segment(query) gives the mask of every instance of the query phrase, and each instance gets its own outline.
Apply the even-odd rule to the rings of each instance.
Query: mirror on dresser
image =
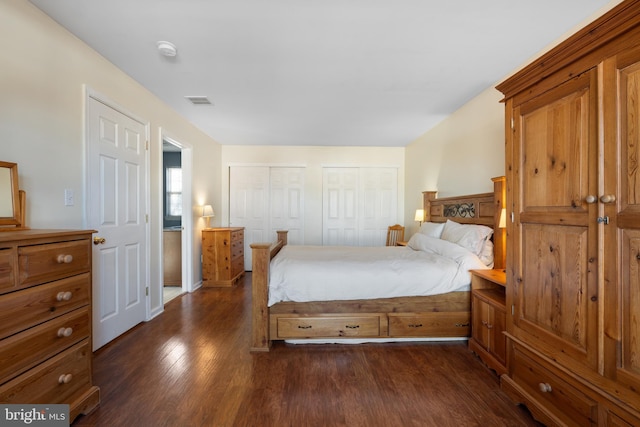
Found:
[[[12,162],[0,161],[0,231],[13,230],[27,228],[25,225],[25,195],[24,191],[19,190],[18,173],[18,165]]]

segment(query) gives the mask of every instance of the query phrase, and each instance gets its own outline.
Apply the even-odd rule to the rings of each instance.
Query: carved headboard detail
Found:
[[[486,193],[437,199],[437,192],[433,191],[423,192],[424,201],[425,221],[438,222],[444,222],[448,219],[461,223],[465,223],[480,224],[494,227],[495,223],[495,214],[494,193]]]
[[[427,191],[423,192],[424,221],[437,222],[444,222],[448,219],[459,223],[488,225],[494,229],[494,234],[495,268],[503,268],[506,264],[506,230],[499,228],[501,210],[506,207],[506,193],[505,176],[492,178],[494,186],[494,192],[443,198],[437,198],[437,191]]]

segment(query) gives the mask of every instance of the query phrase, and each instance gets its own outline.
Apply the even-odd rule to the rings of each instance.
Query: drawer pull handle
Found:
[[[539,388],[541,392],[546,393],[552,392],[552,387],[547,383],[539,383]]]
[[[310,325],[298,325],[298,328],[301,329],[310,329],[313,327]]]
[[[67,384],[71,382],[73,376],[71,375],[73,374],[63,374],[59,376],[58,380],[59,384]]]
[[[61,302],[62,301],[68,301],[72,298],[73,294],[72,292],[68,291],[64,292],[59,292],[56,297],[56,300]]]
[[[73,329],[69,327],[67,328],[62,327],[58,329],[57,336],[61,338],[64,337],[68,337],[72,335],[73,331]]]
[[[408,324],[408,327],[413,328],[419,328],[423,326],[423,324]]]
[[[58,255],[57,259],[57,263],[62,264],[70,264],[73,260],[73,256],[69,254],[65,255],[61,254],[62,255]]]
[[[351,329],[357,329],[361,326],[357,325],[345,325],[346,328]]]
[[[468,321],[467,323],[457,323],[456,322],[455,327],[468,327],[469,325]]]

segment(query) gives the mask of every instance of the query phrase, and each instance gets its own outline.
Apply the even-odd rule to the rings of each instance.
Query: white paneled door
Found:
[[[323,245],[340,245],[357,246],[359,238],[358,233],[359,168],[323,168]]]
[[[147,253],[146,198],[147,156],[145,125],[115,110],[96,99],[89,97],[87,108],[87,174],[88,178],[87,209],[89,227],[97,231],[94,237],[100,239],[93,247],[93,350],[97,349],[144,320],[146,316]]]
[[[398,222],[398,177],[397,168],[387,167],[325,167],[323,171],[323,245],[376,246],[385,245],[387,227]]]
[[[237,227],[245,227],[245,270],[250,271],[252,267],[252,260],[250,244],[258,242],[273,242],[277,238],[275,230],[289,230],[288,239],[289,244],[304,244],[304,168],[294,167],[246,166],[231,166],[229,180],[230,226]]]
[[[271,231],[268,237],[271,237],[267,241],[274,240],[278,230],[288,230],[288,243],[296,245],[304,244],[304,168],[282,167],[272,167],[270,170],[270,214],[269,218]]]

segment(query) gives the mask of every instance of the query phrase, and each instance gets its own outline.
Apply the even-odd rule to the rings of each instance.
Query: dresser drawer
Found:
[[[537,361],[525,350],[514,344],[512,355],[513,359],[510,377],[536,400],[542,404],[558,418],[569,426],[588,426],[597,424],[597,403],[571,385],[561,377],[561,373],[557,372],[550,366],[541,361]]]
[[[14,290],[16,286],[15,277],[15,254],[16,252],[14,248],[7,248],[5,249],[0,249],[0,294]]]
[[[88,240],[78,240],[74,241],[28,246],[20,247],[18,250],[19,270],[20,268],[19,278],[21,287],[43,283],[67,277],[86,272],[90,270],[91,255]]]
[[[232,242],[236,243],[238,242],[243,243],[244,232],[243,228],[239,230],[233,230],[230,232],[231,240]]]
[[[90,318],[88,308],[84,307],[55,319],[22,332],[0,341],[0,383],[4,383],[50,357],[89,337]]]
[[[315,338],[354,337],[378,337],[380,333],[380,316],[352,317],[344,316],[346,317],[281,317],[277,319],[277,329],[279,338]]]
[[[60,316],[90,303],[90,273],[85,273],[73,277],[3,295],[0,299],[0,338],[4,338],[33,326]]]
[[[79,394],[83,393],[90,388],[90,364],[91,352],[88,339],[39,365],[14,379],[0,386],[0,402],[7,403],[28,403],[47,404],[70,403]]]
[[[234,259],[238,258],[243,257],[244,253],[244,244],[241,242],[236,241],[232,243],[231,248],[231,258]]]
[[[231,265],[231,276],[232,278],[241,273],[244,272],[244,259],[242,258],[237,258],[232,260]]]
[[[470,316],[468,312],[461,312],[441,313],[436,312],[418,315],[406,314],[389,314],[389,335],[393,337],[411,337],[415,336],[448,337],[455,337],[468,336],[470,332]]]

